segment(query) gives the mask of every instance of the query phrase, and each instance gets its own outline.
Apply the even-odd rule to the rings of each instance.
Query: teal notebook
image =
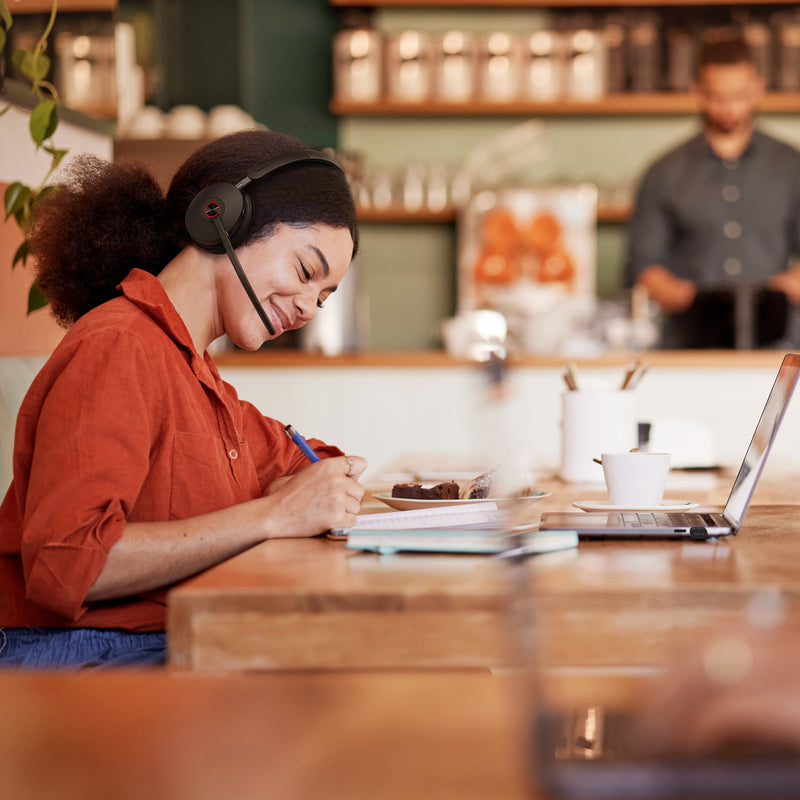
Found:
[[[502,532],[479,529],[448,528],[426,529],[351,529],[348,533],[346,546],[351,549],[373,551],[382,554],[391,554],[399,552],[429,552],[504,555],[531,555],[578,547],[578,534],[571,531],[534,531],[513,536],[513,550],[510,537]]]

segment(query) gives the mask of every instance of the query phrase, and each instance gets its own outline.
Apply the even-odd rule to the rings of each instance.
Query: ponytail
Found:
[[[175,242],[171,223],[166,214],[165,202],[160,187],[144,165],[136,163],[110,163],[93,156],[78,156],[65,171],[65,178],[56,191],[48,192],[34,208],[33,227],[29,236],[38,284],[48,299],[51,312],[61,326],[68,327],[89,310],[119,294],[117,287],[132,268],[137,267],[156,275],[178,253],[179,245]]]

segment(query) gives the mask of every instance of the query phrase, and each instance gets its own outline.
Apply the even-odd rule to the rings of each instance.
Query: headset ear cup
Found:
[[[191,238],[200,247],[212,253],[223,253],[224,249],[213,221],[215,217],[219,219],[235,246],[246,238],[247,224],[252,214],[251,203],[235,185],[223,182],[213,184],[200,191],[191,202],[185,214],[185,226]]]
[[[242,200],[242,209],[238,223],[229,231],[229,236],[231,243],[234,248],[238,247],[246,241],[250,233],[250,223],[253,212],[253,204],[248,194],[237,189]]]

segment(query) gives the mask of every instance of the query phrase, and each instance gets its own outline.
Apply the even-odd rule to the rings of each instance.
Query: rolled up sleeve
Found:
[[[149,391],[146,354],[127,342],[120,349],[127,357],[115,358],[114,350],[96,348],[85,339],[47,389],[36,425],[21,549],[28,601],[72,620],[78,620],[87,609],[84,598],[103,568],[110,548],[118,541],[147,474],[152,438],[152,418],[143,394]]]

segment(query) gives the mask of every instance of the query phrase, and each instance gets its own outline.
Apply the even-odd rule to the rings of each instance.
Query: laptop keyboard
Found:
[[[691,513],[687,512],[675,513],[621,512],[620,516],[622,524],[628,527],[719,527],[728,525],[717,515],[706,513]]]

